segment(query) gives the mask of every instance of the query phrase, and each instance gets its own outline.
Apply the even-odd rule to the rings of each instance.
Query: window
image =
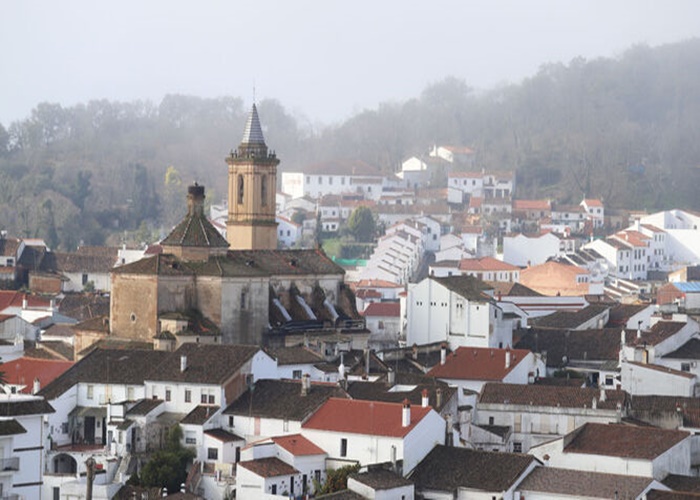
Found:
[[[200,400],[201,404],[207,404],[208,399],[208,395],[204,392],[202,392]]]
[[[87,399],[88,399],[92,400],[94,397],[94,386],[92,385],[88,385],[87,388]]]
[[[340,449],[340,456],[342,457],[346,457],[347,455],[347,439],[345,438],[341,438]]]
[[[691,367],[690,363],[681,363],[681,371],[689,372]]]
[[[293,379],[301,379],[302,377],[302,370],[293,370]]]
[[[240,309],[246,309],[247,298],[247,294],[246,291],[241,291],[240,300]]]
[[[165,401],[171,401],[171,389],[167,388],[165,390]]]
[[[188,431],[185,436],[185,444],[192,445],[196,445],[197,443],[196,436],[194,432],[192,431]]]
[[[207,454],[208,460],[217,460],[218,458],[218,449],[216,448],[208,448],[207,450]]]
[[[318,184],[321,185],[322,185],[322,177],[320,176],[318,176]]]
[[[261,205],[266,207],[267,203],[268,192],[267,187],[267,176],[263,174],[261,181]]]
[[[522,442],[513,442],[513,452],[516,453],[522,453]]]
[[[328,179],[328,184],[331,185],[333,184],[333,179],[334,178],[330,177]]]
[[[237,200],[238,204],[243,204],[244,200],[244,179],[242,175],[238,175],[237,183],[238,185],[238,193]]]
[[[229,416],[228,419],[228,426],[232,428],[234,427],[234,418],[233,416]]]
[[[208,403],[213,405],[214,403],[215,405],[215,395],[213,394],[209,394],[208,399]]]
[[[190,403],[191,401],[191,390],[186,388],[184,398],[186,403]]]
[[[88,274],[84,273],[83,275],[82,273],[82,285],[86,285],[88,281]]]
[[[490,417],[489,418],[489,425],[492,426],[494,425],[494,417],[492,416]]]
[[[277,491],[277,486],[278,485],[275,484],[271,485],[271,493],[272,495],[276,495]]]
[[[345,185],[345,177],[341,177],[341,185]]]

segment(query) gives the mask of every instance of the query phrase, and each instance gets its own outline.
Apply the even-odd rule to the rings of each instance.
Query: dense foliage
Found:
[[[327,470],[326,481],[321,485],[316,485],[317,487],[315,493],[318,495],[328,494],[346,489],[347,485],[348,475],[359,472],[360,468],[360,464],[349,465],[336,469],[331,469]]]
[[[181,445],[182,431],[177,424],[168,431],[166,439],[166,444],[163,450],[154,453],[141,471],[139,476],[134,482],[143,487],[153,487],[166,488],[170,494],[179,491],[181,484],[185,482],[187,477],[187,466],[195,456],[194,451]]]
[[[291,116],[276,100],[265,100],[258,105],[268,144],[282,160],[280,170],[292,170],[327,159],[362,159],[386,174],[394,172],[405,158],[425,153],[433,143],[470,146],[476,150],[475,168],[517,171],[519,197],[550,197],[565,203],[578,202],[583,195],[603,197],[609,207],[660,209],[675,206],[700,210],[694,187],[700,179],[700,123],[700,39],[656,48],[635,46],[616,59],[574,60],[567,64],[546,64],[534,76],[518,84],[477,93],[464,81],[448,78],[427,88],[419,97],[403,102],[386,103],[334,126],[315,128],[302,117]],[[142,241],[163,235],[183,214],[184,186],[194,179],[206,185],[208,201],[220,202],[225,193],[227,171],[224,158],[239,142],[248,109],[239,98],[206,99],[172,94],[157,104],[141,101],[127,103],[95,101],[66,108],[53,103],[40,103],[27,119],[0,127],[0,227],[15,235],[44,237],[53,248],[70,249],[79,244],[119,243],[124,240]]]

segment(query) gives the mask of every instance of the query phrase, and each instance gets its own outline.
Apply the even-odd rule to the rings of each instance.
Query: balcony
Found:
[[[0,459],[0,473],[6,472],[19,471],[19,457],[11,457],[13,458]]]

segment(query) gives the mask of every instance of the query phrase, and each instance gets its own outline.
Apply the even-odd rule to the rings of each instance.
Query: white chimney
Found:
[[[445,364],[446,358],[446,344],[444,343],[441,344],[440,359],[440,364],[443,365]]]
[[[22,309],[26,310],[28,307],[28,301],[26,295],[25,295],[22,300]]]
[[[402,414],[402,427],[407,427],[410,425],[411,421],[410,403],[409,403],[408,399],[404,399],[403,403]]]
[[[345,379],[346,369],[345,365],[344,364],[344,354],[342,351],[341,354],[340,363],[338,368],[339,378],[341,381]]]
[[[308,394],[310,386],[310,376],[308,373],[304,373],[302,377],[301,384],[301,396],[305,396]]]
[[[599,398],[600,402],[605,402],[606,400],[606,394],[605,387],[601,386],[600,389],[600,396]]]
[[[510,349],[506,349],[505,356],[505,368],[508,369],[510,368],[511,364],[511,353]]]
[[[423,408],[424,408],[428,407],[429,403],[429,393],[427,389],[423,389],[422,394],[422,398],[421,403]]]
[[[387,378],[388,384],[392,387],[395,385],[396,375],[394,371],[390,369],[387,373]]]
[[[442,389],[438,387],[436,391],[436,407],[439,409],[441,407],[442,403]]]
[[[181,372],[184,372],[186,370],[187,366],[187,356],[185,355],[181,355],[180,360],[180,368]]]
[[[37,378],[34,379],[33,383],[32,394],[37,394],[40,390],[40,381],[37,376]]]
[[[592,404],[591,408],[595,410],[596,408],[597,410],[597,400],[594,396],[592,399]]]

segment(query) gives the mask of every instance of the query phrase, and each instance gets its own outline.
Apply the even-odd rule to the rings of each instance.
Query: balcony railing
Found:
[[[19,457],[11,457],[13,458],[0,459],[0,472],[9,471],[19,471]]]

